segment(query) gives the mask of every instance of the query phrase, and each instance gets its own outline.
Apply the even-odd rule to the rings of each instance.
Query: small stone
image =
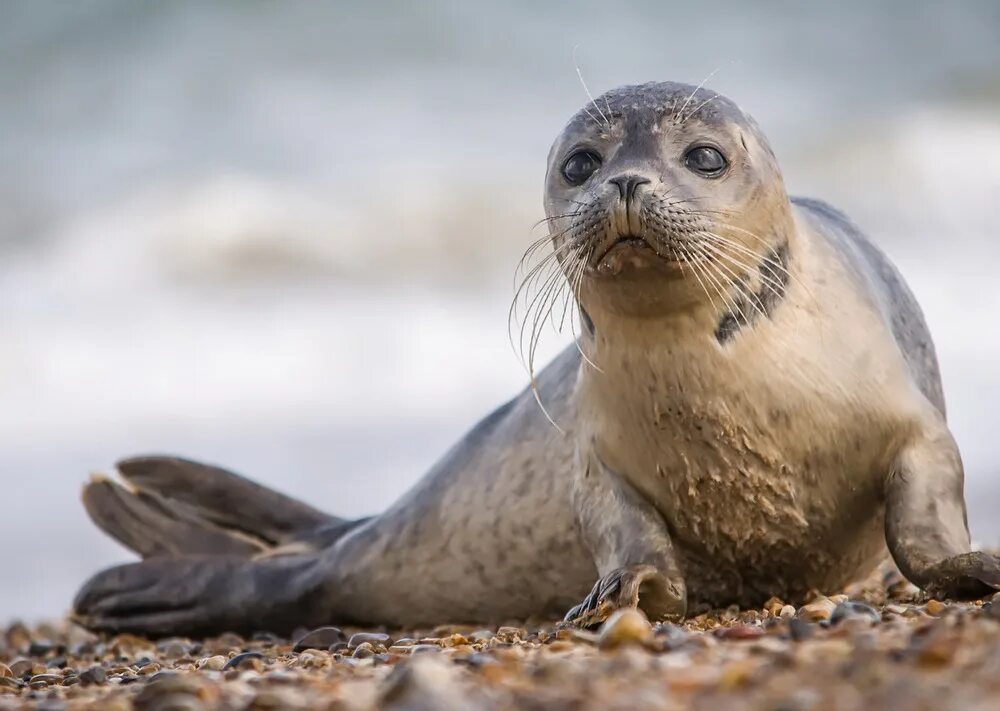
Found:
[[[805,605],[798,610],[798,617],[813,622],[817,622],[829,619],[832,615],[837,605],[827,597],[820,597],[810,603]]]
[[[446,637],[441,640],[441,646],[446,647],[456,647],[468,645],[470,642],[465,636],[459,633],[455,633]]]
[[[355,648],[352,655],[354,658],[361,659],[372,657],[376,654],[376,650],[372,644],[368,642],[363,642]]]
[[[9,667],[14,677],[20,678],[31,672],[34,664],[32,660],[22,658],[11,662]]]
[[[783,601],[776,597],[772,597],[766,601],[763,607],[771,616],[776,617],[778,616],[781,609],[785,606]]]
[[[48,685],[61,683],[63,677],[53,674],[39,674],[31,677],[29,683],[33,688],[37,688],[40,686],[48,686]]]
[[[496,637],[505,642],[512,643],[521,641],[527,637],[527,633],[525,629],[517,627],[503,626],[497,629]]]
[[[829,618],[830,624],[835,625],[849,619],[866,620],[872,624],[876,624],[882,622],[882,617],[880,613],[868,604],[857,601],[846,601],[837,604]]]
[[[757,639],[765,634],[762,628],[749,625],[734,625],[734,626],[718,628],[712,633],[718,638],[730,640],[740,640]]]
[[[155,674],[161,670],[160,663],[153,662],[144,666],[138,671],[141,676],[150,676]]]
[[[212,671],[221,671],[226,668],[227,661],[226,657],[219,655],[215,655],[198,660],[196,665],[199,670],[203,668]]]
[[[41,640],[34,640],[29,644],[28,654],[33,657],[42,657],[46,655],[55,648],[50,642]]]
[[[598,636],[598,647],[609,649],[624,645],[635,644],[645,644],[651,639],[652,631],[647,619],[641,611],[631,608],[624,608],[614,612],[602,626]]]
[[[22,687],[23,683],[18,679],[11,677],[0,677],[0,689],[18,689]]]
[[[388,634],[381,633],[359,632],[351,636],[348,642],[348,648],[353,650],[363,644],[367,643],[374,647],[386,648],[392,645],[393,641]]]
[[[432,644],[417,644],[409,647],[411,655],[428,652],[440,652],[441,650],[439,646]]]
[[[252,669],[259,672],[263,667],[262,661],[265,657],[262,653],[250,651],[238,654],[228,660],[223,667],[223,671],[234,669]]]
[[[795,616],[796,612],[796,608],[791,605],[783,605],[778,613],[778,617],[785,619],[789,619]]]
[[[7,678],[13,678],[14,674],[9,667],[2,663],[0,663],[0,677]]]
[[[307,633],[296,640],[293,646],[293,652],[299,653],[308,649],[314,649],[323,651],[329,649],[331,645],[340,642],[346,641],[346,637],[341,629],[331,626],[317,628]]]
[[[935,667],[944,666],[951,663],[960,645],[961,640],[960,636],[951,630],[939,627],[924,635],[914,637],[911,648],[920,664]]]
[[[100,665],[91,667],[79,675],[80,680],[85,686],[90,685],[96,685],[103,684],[106,679],[106,670]]]
[[[178,640],[173,640],[169,642],[160,644],[159,649],[164,657],[169,660],[178,659],[187,655],[189,651],[189,646]]]
[[[494,636],[494,634],[491,630],[485,629],[480,629],[474,631],[467,635],[470,640],[474,642],[488,643]],[[396,644],[400,644],[401,640],[396,642]]]
[[[927,613],[934,616],[938,616],[944,612],[948,606],[944,603],[940,601],[932,599],[927,602],[926,607]]]
[[[788,624],[789,630],[789,634],[792,640],[797,642],[805,640],[812,636],[814,632],[813,627],[804,618],[796,617],[789,620]]]

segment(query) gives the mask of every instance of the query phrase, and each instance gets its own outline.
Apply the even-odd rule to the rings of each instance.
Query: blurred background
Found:
[[[845,210],[893,256],[922,302],[939,347],[952,425],[965,455],[972,535],[984,543],[1000,543],[1000,469],[994,404],[1000,399],[1000,296],[994,287],[1000,253],[1000,4],[994,2],[704,2],[472,3],[455,1],[345,3],[218,1],[48,3],[27,1],[0,4],[0,539],[3,545],[0,621],[59,616],[86,575],[131,556],[89,524],[77,499],[82,481],[126,454],[167,451],[222,464],[343,515],[371,513],[390,503],[480,416],[522,388],[527,379],[508,341],[506,322],[515,263],[537,231],[547,149],[565,122],[587,99],[574,71],[573,53],[594,94],[619,84],[668,79],[710,83],[756,116],[780,157],[790,193],[822,197]],[[542,344],[546,359],[570,339],[551,332]]]

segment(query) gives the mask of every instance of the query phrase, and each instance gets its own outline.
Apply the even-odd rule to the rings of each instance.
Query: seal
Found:
[[[1000,583],[1000,562],[969,547],[960,455],[947,423],[935,350],[918,305],[893,265],[845,216],[820,201],[787,197],[777,160],[757,124],[730,100],[707,89],[668,82],[618,88],[585,105],[558,136],[549,155],[544,201],[554,262],[580,311],[580,335],[525,391],[478,423],[412,490],[379,516],[353,521],[333,517],[221,469],[169,457],[130,458],[118,466],[126,486],[102,478],[87,485],[83,499],[93,521],[146,559],[104,571],[86,583],[74,602],[77,619],[92,630],[162,635],[271,630],[335,623],[411,626],[561,615],[584,626],[598,622],[618,607],[638,606],[654,619],[681,617],[713,606],[758,606],[773,595],[794,603],[813,589],[833,591],[871,571],[888,551],[906,578],[936,595],[970,598],[990,594]]]

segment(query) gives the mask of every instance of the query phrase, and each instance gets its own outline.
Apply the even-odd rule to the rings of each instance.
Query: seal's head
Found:
[[[557,138],[550,152],[545,186],[545,207],[554,248],[569,280],[579,292],[601,300],[618,312],[673,309],[717,296],[724,304],[730,287],[771,259],[777,264],[766,278],[775,278],[790,226],[790,207],[775,157],[755,122],[728,99],[712,91],[683,84],[668,82],[621,87],[596,98],[577,113]]]

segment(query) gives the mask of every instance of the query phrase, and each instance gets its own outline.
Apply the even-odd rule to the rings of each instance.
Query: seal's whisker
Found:
[[[743,278],[721,263],[715,262],[715,266],[721,270],[717,272],[741,298],[741,302],[749,304],[763,321],[770,320],[768,315],[767,308],[761,300],[760,295],[749,289]],[[774,339],[783,349],[788,350],[792,348],[791,343],[777,331],[772,333],[769,337]],[[744,326],[752,327],[752,320],[747,320],[744,314]],[[717,250],[710,245],[702,244],[702,246]],[[728,277],[724,272],[728,272],[733,278]]]
[[[525,366],[523,344],[526,319],[539,295],[527,301],[525,305],[525,320],[521,325],[519,341],[523,345],[519,348],[515,345],[513,332],[514,326],[518,321],[518,307],[522,294],[528,292],[538,281],[542,280],[544,284],[560,274],[558,266],[558,257],[564,250],[568,250],[573,246],[569,243],[565,243],[548,255],[536,265],[531,270],[524,278],[515,292],[508,313],[508,337],[513,349],[519,354],[519,358]],[[542,279],[541,275],[547,270],[552,268],[553,272]]]
[[[557,258],[572,247],[571,242],[567,242],[554,249],[551,253],[547,255],[530,269],[522,278],[521,286],[516,289],[515,298],[526,285],[528,280],[549,261]],[[516,286],[518,276],[525,266],[528,261],[533,257],[535,252],[547,243],[550,239],[542,239],[528,248],[528,251],[523,255],[516,268],[514,277]],[[566,232],[565,231],[554,236],[555,239],[561,236]]]
[[[525,320],[521,326],[521,334],[520,341],[523,343],[524,330],[527,323],[527,317],[539,302],[550,283],[562,274],[557,261],[548,259],[540,266],[545,268],[537,270],[535,275],[530,281],[526,280],[522,287],[534,288],[533,285],[540,281],[541,285],[535,295],[528,300],[525,306]],[[539,276],[544,273],[546,269],[550,270],[543,279]]]
[[[750,322],[748,317],[737,301],[729,292],[720,278],[723,275],[718,271],[716,264],[704,250],[704,244],[695,244],[695,249],[700,252],[705,259],[703,264],[704,270],[703,274],[714,284],[716,289],[726,306],[737,320],[741,317],[745,326],[749,326]]]
[[[717,305],[706,287],[704,282],[699,274],[704,267],[692,260],[687,262],[692,269],[692,272],[697,280],[706,296],[712,305],[714,311],[718,312],[719,310]],[[683,264],[684,260],[680,263]]]
[[[749,249],[738,249],[737,254],[747,256],[755,260],[755,264],[747,264],[727,252],[718,245],[722,244],[731,248],[737,248],[742,246],[716,240],[717,236],[710,232],[702,231],[701,235],[709,239],[709,243],[705,245],[715,253],[739,267],[750,271],[757,269],[762,282],[773,292],[779,292],[785,288],[785,283],[768,268],[767,259],[761,255]],[[764,273],[763,269],[768,269],[768,274]]]
[[[533,230],[543,224],[549,223],[560,219],[567,218],[576,217],[583,213],[581,210],[576,212],[568,213],[544,217],[533,224],[531,229]]]
[[[675,126],[680,124],[678,123],[683,123],[683,121],[678,122],[678,117],[683,116],[685,109],[701,88],[717,73],[721,70],[723,65],[719,65],[706,76],[694,89],[682,105],[679,111],[675,114],[674,119]]]
[[[591,103],[601,116],[604,121],[604,123],[610,130],[611,126],[610,119],[605,115],[598,105],[588,87],[584,79],[576,57],[579,45],[575,45],[573,49],[573,58],[574,66],[580,82]]]
[[[565,234],[569,229],[560,232],[554,235],[549,234],[531,243],[525,251],[515,268],[515,284],[518,276],[526,265],[528,264],[538,251],[551,243],[553,239],[557,239]],[[557,248],[553,249],[553,253],[557,255],[562,252],[567,243]]]
[[[594,252],[594,248],[592,245],[584,256],[580,258],[575,278],[571,284],[571,290],[573,297],[573,304],[576,312],[570,320],[570,327],[573,338],[573,342],[582,359],[596,371],[603,374],[605,371],[592,360],[584,351],[580,341],[580,337],[575,328],[576,318],[574,317],[581,315],[582,309],[580,302],[580,293],[587,266]]]
[[[768,264],[770,268],[776,269],[785,274],[805,291],[814,302],[819,303],[812,291],[798,276],[793,273],[784,265],[776,259],[764,258],[764,261]],[[735,230],[748,236],[756,240],[768,250],[772,254],[776,257],[779,257],[776,248],[766,242],[765,240],[754,233],[730,224],[719,221],[715,221],[716,225]],[[735,248],[743,246],[714,232],[715,237],[726,242]]]
[[[528,323],[528,314],[535,313],[532,321],[531,336],[529,337],[528,364],[530,369],[532,354],[530,344],[537,329],[538,319],[538,315],[544,308],[552,288],[557,285],[564,276],[560,268],[556,268],[552,272],[545,280],[539,290],[528,306],[525,316],[526,316],[521,328],[520,340],[523,356],[524,338]]]
[[[697,106],[692,109],[681,121],[681,126],[688,120],[693,117],[704,107],[708,104],[720,98],[720,94],[715,94],[715,95],[706,100],[702,102]]]
[[[747,271],[742,274],[737,273],[734,268],[716,260],[714,264],[720,276],[724,278],[739,295],[752,306],[759,316],[766,318],[767,314],[757,294],[750,290],[745,280],[748,275],[749,268],[741,264]],[[708,244],[701,245],[719,256],[728,257],[721,250]]]

